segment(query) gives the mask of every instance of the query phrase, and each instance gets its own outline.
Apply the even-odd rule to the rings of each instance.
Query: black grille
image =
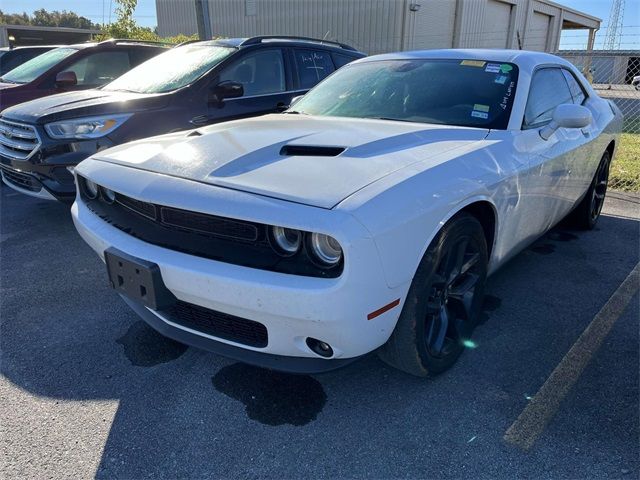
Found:
[[[157,218],[156,209],[154,204],[149,203],[134,199],[120,194],[116,194],[116,201],[122,205],[126,207],[139,214],[154,220]]]
[[[282,257],[271,246],[268,236],[268,225],[252,222],[209,215],[141,201],[116,192],[116,201],[110,205],[99,196],[95,200],[88,197],[84,178],[79,176],[80,193],[87,207],[108,223],[134,237],[154,245],[197,256],[227,263],[270,271],[306,276],[325,278],[337,278],[343,271],[343,262],[330,269],[320,268],[311,261],[304,245],[298,254],[288,257]]]
[[[185,327],[216,337],[250,346],[261,348],[266,347],[268,343],[268,335],[266,327],[258,322],[207,309],[202,307],[181,301],[177,301],[173,306],[162,312],[171,321]]]
[[[39,192],[42,188],[38,181],[37,181],[31,176],[9,168],[5,166],[1,166],[0,169],[5,179],[10,183],[20,188],[31,191],[35,192]]]
[[[235,221],[219,217],[165,207],[161,207],[161,219],[162,223],[168,225],[209,234],[213,235],[250,241],[256,241],[258,237],[258,230],[255,225],[248,223]]]

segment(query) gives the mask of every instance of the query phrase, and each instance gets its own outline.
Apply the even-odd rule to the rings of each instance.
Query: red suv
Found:
[[[131,40],[109,40],[98,43],[88,43],[59,47],[42,54],[22,64],[0,77],[0,111],[10,106],[45,96],[68,91],[96,88],[113,80],[137,65],[160,53],[167,48],[163,45]]]

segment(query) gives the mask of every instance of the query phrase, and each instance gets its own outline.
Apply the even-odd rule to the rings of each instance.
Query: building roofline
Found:
[[[551,0],[537,0],[541,3],[544,3],[549,5],[574,14],[580,16],[587,18],[600,24],[603,20],[600,18],[566,6],[555,2]]]
[[[0,25],[0,29],[40,31],[48,31],[59,32],[76,33],[95,34],[99,34],[104,33],[100,30],[94,29],[84,29],[68,27],[44,26],[22,25],[2,24],[4,25]]]

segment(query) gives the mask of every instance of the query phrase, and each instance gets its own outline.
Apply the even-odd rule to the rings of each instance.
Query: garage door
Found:
[[[449,0],[430,0],[421,2],[421,7],[415,14],[415,24],[412,41],[407,47],[413,49],[422,49],[451,48],[453,40],[456,2]]]
[[[507,3],[495,0],[488,0],[485,10],[484,23],[481,38],[478,47],[485,48],[506,48],[508,45],[508,39],[512,5]]]
[[[528,23],[525,36],[524,48],[528,50],[545,51],[547,47],[547,42],[551,17],[545,14],[538,12],[534,12]]]

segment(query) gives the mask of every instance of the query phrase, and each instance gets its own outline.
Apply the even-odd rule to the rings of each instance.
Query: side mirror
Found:
[[[304,95],[300,95],[293,97],[289,105],[289,107],[293,107],[296,103],[304,97]]]
[[[244,94],[244,88],[242,84],[237,82],[229,81],[224,81],[213,87],[210,93],[209,99],[210,103],[221,103],[225,99],[242,97]]]
[[[74,71],[64,71],[60,72],[56,75],[55,84],[58,88],[72,87],[77,85],[77,77]]]
[[[589,126],[592,120],[592,116],[590,110],[583,106],[572,104],[561,104],[555,108],[551,122],[539,131],[540,137],[547,141],[555,131],[560,128],[583,128]]]

